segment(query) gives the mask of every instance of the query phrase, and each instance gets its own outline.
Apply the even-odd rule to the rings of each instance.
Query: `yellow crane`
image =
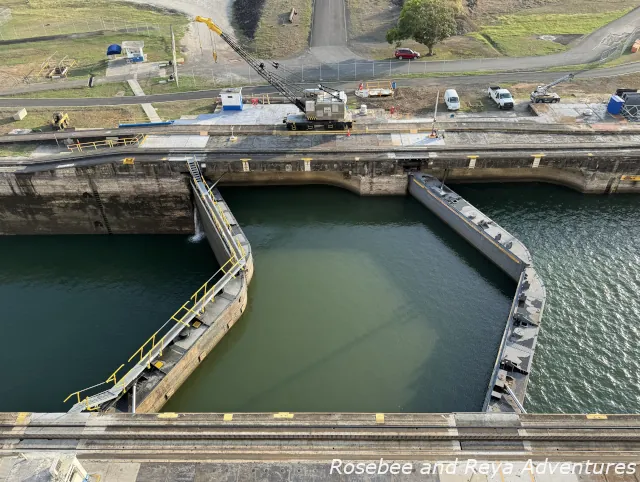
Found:
[[[237,40],[225,32],[209,18],[197,16],[194,21],[205,24],[211,31],[216,33],[262,77],[300,110],[303,114],[295,114],[287,116],[283,121],[289,130],[307,129],[312,130],[318,127],[329,129],[339,129],[343,130],[352,128],[353,120],[347,106],[347,98],[345,93],[320,84],[317,89],[305,89],[288,81],[286,77],[278,72],[280,64],[274,61],[270,62],[261,61],[248,52]],[[214,60],[218,56],[214,53]]]

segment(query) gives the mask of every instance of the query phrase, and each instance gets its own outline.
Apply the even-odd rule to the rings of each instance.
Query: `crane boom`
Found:
[[[346,93],[319,84],[317,89],[310,89],[304,90],[300,87],[292,85],[282,76],[273,71],[267,69],[265,62],[256,58],[250,53],[232,36],[226,33],[209,18],[198,16],[194,20],[206,24],[209,29],[217,34],[264,79],[299,109],[304,115],[297,114],[289,115],[283,120],[289,130],[296,130],[300,128],[311,130],[319,126],[328,129],[350,129],[354,122],[348,110]],[[280,66],[278,62],[270,61],[271,67],[276,71]]]
[[[574,73],[570,73],[550,83],[543,86],[539,86],[536,88],[536,92],[542,93],[546,93],[548,89],[554,86],[563,82],[568,81],[573,79],[575,75]]]
[[[282,77],[272,72],[266,70],[265,63],[257,59],[238,43],[236,39],[225,33],[209,18],[196,16],[195,21],[205,24],[212,31],[216,33],[263,78],[291,102],[297,106],[302,112],[306,112],[305,103],[300,100],[300,96],[296,92]],[[280,65],[276,62],[272,62],[272,65],[276,70]]]

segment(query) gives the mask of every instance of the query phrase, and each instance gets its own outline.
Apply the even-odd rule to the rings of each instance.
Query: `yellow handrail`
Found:
[[[193,311],[196,305],[216,289],[218,282],[213,280],[221,273],[225,274],[234,269],[247,257],[246,252],[237,239],[233,238],[234,242],[242,255],[239,259],[235,253],[199,288],[195,292],[170,318],[139,347],[127,361],[129,364],[139,353],[140,357],[136,364],[143,362],[147,358],[147,366],[150,366],[152,354],[155,348],[160,345],[159,355],[162,355],[165,345],[166,333],[156,342],[156,338],[163,329],[172,321],[188,326],[190,324],[184,321],[189,314],[197,316],[199,312]],[[133,368],[132,366],[127,373],[117,381],[117,373],[124,367],[123,363],[106,381],[70,394],[64,401],[65,403],[76,394],[78,403],[85,402],[87,411],[98,409],[89,405],[88,397],[81,399],[80,394],[86,391],[112,381],[115,387],[122,384],[122,391],[126,389],[124,382]],[[216,210],[224,222],[229,231],[231,231],[231,225],[228,219],[211,194],[211,190],[205,182],[211,200]],[[218,228],[223,230],[214,214],[212,217]],[[150,348],[145,352],[145,350],[150,344]],[[200,310],[204,312],[204,307]]]
[[[124,138],[116,140],[106,140],[83,142],[79,142],[75,144],[71,144],[67,146],[69,150],[73,152],[76,148],[80,153],[85,149],[91,148],[96,149],[99,147],[114,147],[124,145],[141,144],[146,139],[146,135],[140,134],[134,137]]]

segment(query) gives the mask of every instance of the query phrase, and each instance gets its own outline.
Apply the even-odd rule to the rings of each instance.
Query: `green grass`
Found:
[[[150,62],[170,59],[170,48],[169,25],[173,25],[178,40],[185,34],[189,19],[183,15],[169,11],[161,11],[144,6],[103,0],[30,0],[29,4],[23,1],[9,0],[13,19],[0,27],[3,38],[15,38],[16,32],[19,38],[43,35],[62,34],[100,30],[114,25],[118,28],[130,27],[132,33],[118,32],[108,32],[104,35],[79,38],[67,37],[53,41],[28,42],[3,46],[0,50],[0,66],[18,77],[37,74],[42,63],[53,53],[58,60],[65,56],[77,61],[78,65],[71,69],[70,76],[74,77],[105,73],[106,67],[106,50],[109,44],[120,44],[124,40],[141,40],[145,42],[144,50]],[[143,29],[136,33],[131,29],[132,25],[150,25],[149,30]]]
[[[18,143],[12,143],[10,144],[0,144],[0,157],[28,157],[36,148],[38,144]]]
[[[189,115],[196,115],[213,113],[215,106],[213,99],[209,100],[204,100],[182,101],[155,103],[153,105],[161,119],[167,119],[171,120],[178,119],[182,116]]]
[[[311,26],[312,12],[312,0],[266,0],[262,14],[252,44],[259,56],[267,58],[286,58],[303,51],[307,48]],[[293,23],[288,23],[288,16],[293,6],[298,13],[295,17]]]
[[[127,82],[112,83],[97,85],[92,88],[87,87],[64,89],[42,91],[11,95],[6,97],[27,98],[87,98],[110,97],[116,96],[120,92],[124,92],[126,96],[132,96],[133,93]]]
[[[496,25],[482,27],[480,31],[470,34],[479,39],[483,38],[504,55],[511,56],[545,55],[566,50],[567,46],[551,41],[540,40],[535,37],[542,35],[588,34],[628,13],[631,9],[624,9],[605,13],[591,14],[557,14],[535,15],[508,15],[499,17]]]
[[[50,121],[54,112],[64,111],[69,114],[71,127],[81,128],[100,127],[109,128],[116,127],[120,121],[147,120],[142,108],[138,105],[130,105],[128,106],[107,107],[67,108],[54,107],[48,108],[41,107],[35,108],[27,108],[27,115],[22,121],[15,121],[10,117],[18,110],[3,107],[0,111],[0,135],[17,128],[26,129],[39,129],[43,131],[51,131]]]
[[[183,92],[202,90],[218,89],[225,87],[230,87],[246,85],[248,82],[241,82],[238,84],[215,82],[209,77],[192,76],[185,73],[179,76],[179,86],[174,82],[168,82],[161,84],[159,80],[165,80],[167,79],[156,78],[138,79],[139,84],[146,95]]]

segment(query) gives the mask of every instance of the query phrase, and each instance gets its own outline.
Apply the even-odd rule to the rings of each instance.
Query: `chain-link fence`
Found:
[[[504,63],[507,59],[503,58],[466,59],[463,63],[459,60],[398,60],[394,59],[377,61],[350,61],[338,63],[322,63],[297,60],[280,62],[276,72],[290,82],[357,82],[375,79],[411,77],[452,74],[467,75],[470,70],[475,74],[485,72],[489,74],[496,72],[528,72],[532,68],[496,68],[496,62]],[[198,65],[197,59],[181,70],[182,74],[194,78],[200,78],[202,82],[211,85],[235,83],[260,83],[264,80],[250,67],[243,63],[222,62],[213,66],[209,63]],[[640,27],[629,33],[606,37],[596,48],[601,53],[592,55],[590,63],[584,65],[586,70],[619,57],[629,51],[631,44],[640,36]],[[577,70],[574,66],[568,65],[561,68],[565,70]]]
[[[157,24],[142,23],[131,23],[121,19],[106,18],[78,19],[71,19],[65,22],[57,23],[31,24],[19,26],[14,26],[2,23],[0,16],[0,40],[12,40],[33,38],[107,31],[120,32],[141,35],[147,35],[161,30],[161,26]],[[166,28],[166,33],[168,36],[168,28]]]

